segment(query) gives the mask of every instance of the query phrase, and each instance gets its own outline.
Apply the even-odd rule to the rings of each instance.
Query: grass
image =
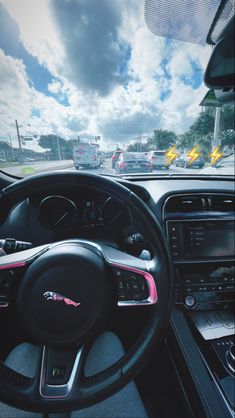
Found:
[[[20,163],[18,162],[0,162],[0,169],[2,168],[14,166],[20,165]]]

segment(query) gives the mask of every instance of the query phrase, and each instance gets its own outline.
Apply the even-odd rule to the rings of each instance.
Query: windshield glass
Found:
[[[158,36],[149,23],[145,14],[146,4],[144,0],[86,0],[0,0],[0,170],[21,177],[44,171],[65,169],[82,170],[113,175],[143,173],[163,175],[178,174],[200,174],[229,175],[234,174],[234,104],[218,105],[215,99],[205,99],[208,90],[203,81],[204,72],[213,48],[205,42],[191,43],[181,39],[183,20],[176,9],[168,10],[169,14],[177,17],[175,25],[175,38]],[[206,33],[219,5],[219,0],[211,0],[207,2],[209,19],[204,29]],[[123,153],[122,161],[143,159],[149,162],[145,165],[117,165]],[[196,19],[197,15],[191,2],[190,15]],[[192,26],[197,39],[202,33]]]

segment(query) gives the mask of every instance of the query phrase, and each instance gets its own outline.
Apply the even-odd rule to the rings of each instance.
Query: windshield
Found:
[[[191,43],[181,39],[183,18],[181,22],[176,8],[167,11],[175,18],[175,39],[157,35],[149,23],[145,13],[147,0],[99,0],[73,0],[0,0],[0,170],[16,176],[24,177],[38,172],[63,169],[84,170],[111,175],[132,175],[136,173],[165,175],[176,174],[192,175],[197,174],[234,175],[234,105],[217,105],[215,100],[205,100],[208,90],[203,81],[204,72],[213,48],[205,42]],[[209,18],[205,28],[206,33],[219,5],[219,0],[211,0],[207,2]],[[122,154],[122,161],[137,160],[134,165],[118,165]],[[198,17],[191,1],[191,16]],[[138,164],[139,159],[149,160],[147,165]]]

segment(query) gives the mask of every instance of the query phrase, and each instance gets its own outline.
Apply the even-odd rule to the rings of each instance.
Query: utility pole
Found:
[[[221,107],[216,107],[215,120],[214,126],[213,143],[212,149],[219,145],[221,145],[221,141],[219,139],[220,117]]]
[[[23,155],[21,141],[19,131],[19,126],[17,120],[15,120],[16,129],[17,133],[17,137],[19,146],[19,161],[22,162],[23,162]]]
[[[142,136],[140,133],[139,138],[139,152],[143,151],[142,150]]]
[[[59,160],[62,160],[60,147],[59,144],[59,140],[57,135],[56,134],[57,147]]]
[[[142,137],[140,133],[136,138],[136,150],[137,152],[141,152],[142,148]]]
[[[9,134],[9,142],[12,149],[12,140],[10,132]]]
[[[13,162],[14,153],[13,149],[12,142],[11,134],[9,132],[9,141],[11,149],[11,156]]]

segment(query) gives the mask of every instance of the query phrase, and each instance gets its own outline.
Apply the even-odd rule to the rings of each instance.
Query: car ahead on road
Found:
[[[152,171],[152,167],[147,157],[144,153],[138,152],[126,152],[121,154],[118,161],[116,165],[116,174],[139,173],[147,172],[151,172]]]
[[[198,158],[191,162],[191,157],[188,156],[188,152],[186,152],[184,153],[175,159],[175,166],[187,168],[203,168],[203,167],[205,163],[205,159],[203,156],[199,156]]]
[[[100,165],[102,165],[104,163],[106,156],[105,158],[105,153],[104,152],[99,150],[98,152],[99,164]]]
[[[115,169],[116,165],[116,163],[117,163],[120,156],[124,151],[122,150],[115,150],[112,156],[112,169]]]
[[[200,174],[207,174],[226,175],[234,175],[235,173],[235,155],[233,154],[228,157],[221,159],[216,166],[210,166],[212,165],[203,168],[200,172]]]
[[[167,150],[158,150],[154,151],[150,151],[147,155],[148,161],[150,162],[152,169],[159,168],[169,169],[168,159],[166,156],[166,154]]]
[[[93,168],[97,169],[100,165],[100,162],[97,149],[95,145],[87,143],[78,143],[73,146],[73,157],[74,165],[77,170],[80,168]]]

